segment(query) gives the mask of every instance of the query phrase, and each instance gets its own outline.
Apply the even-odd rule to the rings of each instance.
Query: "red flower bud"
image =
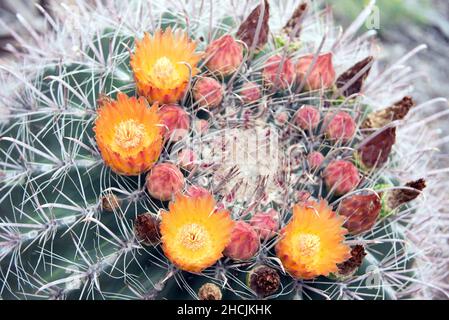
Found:
[[[356,130],[356,124],[353,118],[348,113],[343,111],[340,111],[335,114],[330,112],[325,118],[324,123],[324,127],[326,131],[326,135],[330,140],[337,141],[347,142],[353,138],[355,134]]]
[[[265,85],[269,87],[274,87],[281,90],[285,90],[290,87],[293,83],[295,79],[295,72],[293,62],[288,58],[280,55],[276,55],[271,57],[266,61],[265,66],[263,70],[263,77]]]
[[[168,104],[162,106],[159,111],[160,116],[163,123],[165,127],[165,138],[173,142],[179,141],[185,137],[188,133],[190,129],[190,118],[188,113],[181,107],[177,105],[173,104]]]
[[[311,130],[315,129],[318,125],[321,117],[319,112],[315,107],[307,105],[305,105],[300,108],[296,114],[295,121],[295,122],[301,129],[306,130]]]
[[[201,197],[210,195],[210,192],[206,189],[202,187],[194,185],[191,185],[187,190],[187,195],[194,198],[197,197]]]
[[[225,76],[229,75],[235,72],[238,68],[242,62],[243,58],[243,50],[241,45],[235,41],[233,37],[229,35],[225,35],[220,38],[215,40],[207,47],[206,52],[206,65],[208,69],[212,72],[221,74]]]
[[[181,192],[184,187],[184,177],[180,170],[174,165],[170,163],[161,163],[154,166],[148,174],[146,178],[146,186],[149,193],[153,198],[163,201],[167,201],[171,199],[174,195]]]
[[[324,156],[319,152],[313,152],[309,154],[307,158],[308,166],[309,164],[310,169],[315,170],[321,167],[321,163],[322,164],[324,160]]]
[[[234,226],[231,236],[231,240],[229,244],[223,252],[225,256],[229,257],[234,260],[247,260],[253,257],[257,252],[259,248],[259,236],[251,225],[243,221],[237,221]]]
[[[242,87],[239,93],[240,97],[242,98],[243,102],[247,104],[250,103],[257,101],[261,98],[261,90],[259,86],[255,83],[253,82],[246,82]]]
[[[332,57],[332,53],[326,53],[318,56],[316,61],[309,73],[308,74],[309,70],[314,58],[313,54],[305,56],[299,59],[296,66],[296,74],[299,80],[299,81],[303,81],[307,75],[307,79],[305,79],[306,89],[310,90],[327,89],[331,87],[335,83],[336,74],[333,66]]]
[[[341,160],[334,160],[328,165],[324,171],[323,175],[327,186],[329,191],[333,191],[336,195],[342,195],[347,193],[355,189],[360,182],[360,178],[358,170],[352,163],[347,161]]]
[[[208,77],[204,77],[197,80],[194,86],[193,91],[193,97],[200,107],[206,107],[210,109],[214,108],[220,105],[222,101],[223,97],[223,86],[216,80],[212,78]]]

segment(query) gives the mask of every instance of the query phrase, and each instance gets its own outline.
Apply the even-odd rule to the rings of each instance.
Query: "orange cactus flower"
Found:
[[[344,262],[350,257],[350,247],[344,244],[344,235],[348,232],[342,226],[344,222],[343,218],[338,216],[330,209],[325,201],[321,199],[320,203],[309,201],[305,204],[299,204],[294,206],[292,219],[288,224],[281,232],[281,239],[276,246],[276,251],[277,255],[281,260],[284,267],[292,276],[302,279],[312,279],[321,275],[326,276],[338,270],[337,264]]]
[[[198,197],[189,197],[182,195],[178,195],[174,202],[170,203],[169,211],[161,214],[161,223],[162,247],[165,254],[171,262],[181,269],[186,271],[198,273],[211,266],[222,257],[222,253],[225,248],[230,242],[232,229],[234,224],[228,211],[224,210],[217,210],[215,201],[211,194],[209,193]]]
[[[163,129],[156,104],[149,108],[146,100],[143,98],[128,97],[126,94],[118,93],[117,100],[105,99],[101,102],[101,106],[98,110],[94,129],[96,141],[104,161],[114,172],[123,175],[138,175],[149,170],[158,159],[162,150],[163,142]]]
[[[190,78],[194,76],[198,71],[196,66],[202,56],[198,53],[195,53],[196,45],[183,30],[173,31],[169,28],[164,31],[160,30],[156,31],[154,35],[146,34],[142,40],[137,40],[135,52],[131,57],[131,64],[139,93],[147,98],[150,102],[169,103],[176,103],[183,97],[187,88]]]

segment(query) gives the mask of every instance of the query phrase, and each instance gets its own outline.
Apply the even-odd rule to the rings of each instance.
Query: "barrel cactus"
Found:
[[[444,142],[428,124],[448,112],[442,111],[424,119],[421,112],[425,107],[446,107],[445,99],[438,99],[415,106],[412,83],[413,69],[404,64],[423,47],[418,47],[391,67],[382,69],[373,30],[363,34],[357,33],[375,5],[373,0],[346,31],[334,24],[331,11],[309,1],[114,1],[78,1],[53,7],[51,15],[39,7],[48,22],[44,29],[34,30],[23,20],[29,36],[13,33],[21,46],[15,63],[0,66],[0,76],[5,86],[0,95],[0,295],[4,299],[399,299],[415,297],[447,297],[447,217],[444,174],[448,171],[437,166],[438,146]]]

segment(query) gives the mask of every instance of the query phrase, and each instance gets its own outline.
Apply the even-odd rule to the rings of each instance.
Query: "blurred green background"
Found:
[[[429,21],[429,13],[432,9],[432,0],[416,0],[412,1],[408,0],[377,0],[376,5],[379,9],[381,21],[381,27],[380,32],[385,31],[385,29],[399,24],[415,23],[424,24]],[[370,1],[368,0],[326,0],[325,3],[334,7],[336,15],[343,20],[350,21],[354,19]]]

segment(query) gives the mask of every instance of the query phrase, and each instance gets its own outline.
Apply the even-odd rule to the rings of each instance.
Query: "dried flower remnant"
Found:
[[[137,216],[134,222],[134,229],[137,239],[146,245],[157,245],[160,241],[160,222],[157,217],[150,213],[145,213]]]
[[[392,106],[382,110],[370,113],[362,124],[361,129],[380,129],[386,126],[392,122],[404,119],[412,108],[415,106],[415,103],[411,97],[407,96],[401,100],[397,102]]]
[[[337,78],[336,83],[338,89],[344,89],[342,93],[344,96],[348,97],[361,92],[364,83],[369,74],[374,59],[371,55],[356,64],[341,75]]]
[[[119,209],[121,204],[121,200],[114,194],[112,193],[108,193],[110,194],[107,194],[101,198],[101,207],[104,211],[109,212],[114,212]]]
[[[366,255],[365,248],[361,245],[355,245],[351,250],[351,257],[343,263],[337,265],[339,269],[335,275],[339,280],[344,280],[353,275],[363,263],[363,260]]]
[[[283,28],[283,32],[288,36],[292,36],[294,38],[299,38],[301,32],[301,28],[302,22],[306,13],[308,9],[308,5],[305,1],[297,7],[291,17],[288,21]]]
[[[423,179],[417,179],[419,180],[412,181],[405,184],[404,187],[396,188],[384,192],[382,199],[383,208],[382,209],[382,216],[388,216],[390,215],[403,205],[408,203],[416,199],[422,192],[426,187],[426,181]]]
[[[269,23],[270,8],[268,0],[264,0],[264,2],[257,6],[242,23],[239,28],[237,32],[237,37],[244,42],[249,50],[253,48],[256,50],[260,50],[264,47],[268,40],[269,34]]]
[[[260,297],[264,298],[274,294],[278,291],[281,285],[281,280],[278,272],[274,269],[264,265],[261,265],[256,267],[249,273],[248,278],[248,286]]]
[[[377,193],[374,192],[370,192],[365,194],[358,194],[352,195],[343,199],[339,206],[338,213],[342,216],[344,216],[346,220],[344,225],[348,232],[354,235],[360,234],[360,233],[371,230],[374,226],[380,214],[382,208],[381,199]]]
[[[396,127],[389,127],[380,130],[380,132],[375,132],[372,136],[367,138],[367,141],[363,142],[361,146],[359,147],[355,156],[361,165],[366,169],[379,168],[386,164],[391,153],[393,146],[396,141]]]
[[[222,300],[222,293],[220,288],[216,285],[212,283],[205,283],[205,284],[201,286],[198,292],[198,299],[201,300]]]

